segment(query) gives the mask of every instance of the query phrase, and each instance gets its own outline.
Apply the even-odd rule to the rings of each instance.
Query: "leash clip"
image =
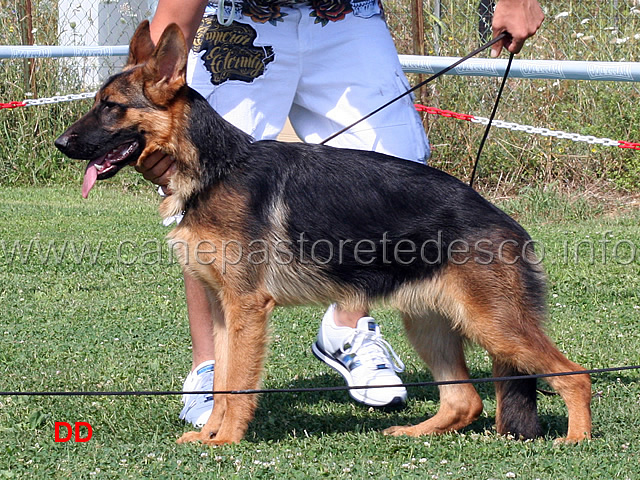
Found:
[[[233,23],[235,16],[235,0],[231,0],[231,12],[229,17],[225,19],[225,12],[224,8],[225,0],[218,0],[218,8],[216,13],[218,21],[221,25],[225,26],[229,26]]]

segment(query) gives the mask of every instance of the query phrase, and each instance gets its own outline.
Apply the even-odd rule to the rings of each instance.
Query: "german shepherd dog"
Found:
[[[105,179],[159,149],[175,158],[177,169],[170,182],[171,195],[162,202],[160,212],[166,218],[184,211],[184,218],[168,237],[184,269],[204,284],[210,297],[219,301],[225,318],[215,321],[216,365],[214,392],[258,389],[266,353],[268,318],[274,306],[338,303],[346,309],[368,309],[375,301],[399,310],[409,339],[438,382],[469,379],[463,348],[466,341],[476,342],[490,353],[495,376],[582,371],[582,367],[568,360],[542,331],[546,314],[545,279],[528,233],[515,221],[462,182],[434,168],[376,153],[305,144],[255,140],[221,118],[199,94],[186,85],[187,45],[177,25],[169,25],[154,48],[147,21],[139,26],[132,39],[127,67],[109,79],[96,95],[94,107],[56,140],[55,145],[70,158],[89,160],[83,190],[86,195],[96,179]],[[439,387],[441,406],[434,416],[414,426],[398,426],[387,429],[385,434],[418,436],[459,430],[474,421],[482,413],[482,401],[471,384],[450,384]],[[525,439],[542,435],[537,413],[535,379],[496,382],[497,432]],[[178,442],[201,441],[212,445],[240,442],[257,407],[257,395],[217,394],[212,415],[201,431],[185,433]],[[568,434],[559,441],[572,443],[591,438],[590,379],[585,373],[547,378],[549,383],[561,396],[568,407]]]

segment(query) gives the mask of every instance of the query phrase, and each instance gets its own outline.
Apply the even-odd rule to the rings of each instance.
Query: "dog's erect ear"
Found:
[[[170,24],[164,31],[153,53],[143,68],[146,82],[148,86],[148,92],[157,98],[153,99],[159,103],[170,98],[182,87],[186,84],[186,72],[188,49],[182,32],[176,24]]]
[[[150,35],[149,20],[144,20],[138,27],[132,37],[129,48],[129,54],[125,69],[144,63],[150,58],[154,50],[154,46]]]

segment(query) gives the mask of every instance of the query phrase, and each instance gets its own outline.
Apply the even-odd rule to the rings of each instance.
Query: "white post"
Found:
[[[439,21],[441,20],[441,0],[434,0],[433,15],[436,20],[437,20],[434,24],[434,51],[436,56],[440,55],[440,45],[441,29]]]
[[[84,46],[123,45],[128,43],[138,24],[143,20],[151,17],[155,5],[154,1],[142,0],[59,0],[58,38],[60,46]],[[101,83],[110,75],[118,71],[123,64],[124,58],[105,57],[101,58],[89,57],[81,58],[67,59],[63,61],[63,69],[62,74],[71,86],[93,88]]]

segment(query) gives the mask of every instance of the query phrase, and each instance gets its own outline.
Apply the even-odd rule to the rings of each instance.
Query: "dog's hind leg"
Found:
[[[496,430],[502,434],[511,434],[517,438],[530,439],[542,436],[542,432],[537,413],[537,384],[536,379],[525,379],[521,380],[514,380],[500,381],[495,383],[497,405],[496,410]],[[526,375],[526,373],[517,370],[500,359],[493,357],[493,377],[508,377]]]
[[[568,411],[568,431],[566,437],[556,439],[556,443],[576,443],[591,438],[592,425],[590,404],[591,400],[591,381],[589,375],[585,374],[550,377],[545,379],[560,395],[566,403]],[[532,350],[529,354],[531,358],[524,359],[523,364],[534,361],[532,372],[549,373],[575,372],[585,370],[581,366],[569,360],[562,354],[551,340],[544,336],[541,347]],[[541,335],[545,334],[540,330]]]
[[[487,348],[492,357],[501,359],[494,366],[494,371],[497,375],[525,373],[555,373],[581,371],[582,367],[566,358],[540,328],[529,324],[527,332],[519,332],[517,328],[484,331],[486,336],[478,341]],[[527,438],[535,437],[540,433],[535,410],[535,380],[509,381],[496,385],[498,408],[496,414],[497,429],[499,433],[510,433]],[[545,378],[547,382],[558,392],[567,405],[569,421],[568,435],[556,441],[563,443],[574,443],[591,437],[591,414],[590,410],[591,392],[591,382],[587,374]]]
[[[405,314],[403,318],[408,336],[415,349],[431,370],[435,381],[465,380],[469,378],[463,350],[463,338],[452,326],[448,319],[435,312],[431,312],[422,316],[416,316]],[[418,425],[410,426],[397,426],[388,429],[383,433],[396,436],[405,434],[412,436],[443,433],[463,428],[478,418],[482,411],[482,401],[472,384],[439,385],[440,407],[436,415]]]
[[[216,340],[216,349],[221,348],[226,349],[226,353],[216,358],[225,359],[225,365],[220,371],[216,364],[215,389],[219,391],[230,391],[253,390],[259,387],[266,349],[268,317],[275,303],[269,296],[258,293],[240,295],[228,292],[223,297],[223,309],[225,313],[226,345]],[[179,443],[195,441],[216,445],[239,442],[244,436],[257,406],[257,394],[222,394],[215,396],[214,410],[207,423],[200,432],[187,432],[179,439]]]
[[[556,443],[576,443],[591,438],[592,420],[590,406],[592,393],[590,376],[585,374],[566,376],[550,377],[545,380],[559,393],[567,405],[569,418],[568,425],[568,432],[566,437],[556,439]],[[556,348],[549,371],[554,373],[585,370],[581,366],[566,359]]]
[[[554,373],[580,371],[584,369],[566,358],[544,332],[542,326],[546,315],[544,291],[540,273],[532,265],[520,263],[504,264],[495,263],[490,270],[474,264],[460,266],[449,284],[449,295],[461,308],[460,327],[466,337],[478,343],[486,349],[495,362],[494,372],[498,375],[524,373]],[[528,437],[535,436],[538,432],[533,380],[519,381],[508,381],[503,385],[497,386],[498,408],[496,418],[498,433],[511,433]],[[561,396],[567,405],[569,417],[569,427],[567,437],[558,441],[571,443],[590,438],[591,432],[591,418],[590,407],[591,391],[589,375],[549,377],[548,382]]]

